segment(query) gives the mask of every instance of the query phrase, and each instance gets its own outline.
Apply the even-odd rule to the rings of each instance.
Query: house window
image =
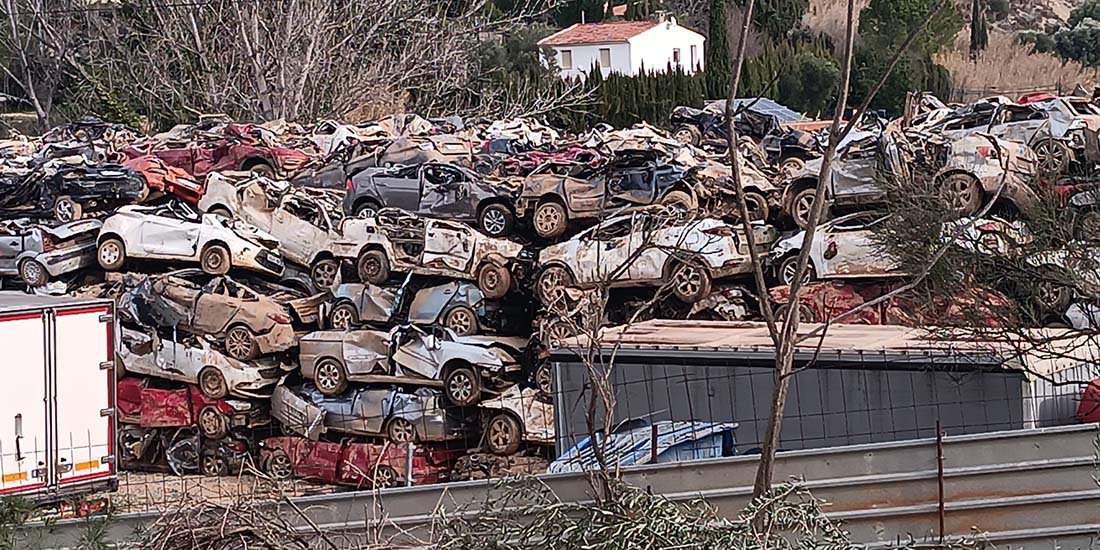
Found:
[[[569,70],[573,68],[572,54],[571,50],[561,50],[561,61],[562,69]]]
[[[697,63],[697,45],[690,45],[690,59],[691,69],[695,70]]]
[[[674,48],[672,52],[672,61],[674,65],[679,65],[681,62],[681,56],[679,48]]]
[[[610,68],[611,64],[611,50],[608,48],[599,48],[599,64],[600,68]]]

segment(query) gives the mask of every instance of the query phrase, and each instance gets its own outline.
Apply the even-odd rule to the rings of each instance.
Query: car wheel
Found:
[[[549,361],[543,361],[535,371],[534,380],[537,390],[543,395],[547,397],[553,395],[553,377],[551,365]]]
[[[315,383],[317,388],[323,395],[330,396],[334,396],[342,394],[347,389],[348,383],[347,374],[343,365],[339,362],[333,359],[323,359],[317,365],[315,371]]]
[[[975,213],[981,205],[981,187],[977,179],[967,174],[957,173],[944,177],[939,186],[939,194],[949,211],[957,217],[966,217]]]
[[[670,281],[673,293],[680,301],[690,304],[697,302],[710,294],[711,285],[711,277],[704,267],[691,263],[681,263],[674,270]]]
[[[559,345],[566,340],[577,336],[577,333],[569,322],[560,319],[553,322],[543,331],[542,338],[545,343],[553,347]]]
[[[1044,175],[1058,175],[1062,174],[1067,170],[1072,159],[1072,151],[1061,141],[1052,138],[1048,138],[1036,142],[1033,147],[1034,152],[1039,162],[1039,172]]]
[[[202,394],[209,399],[224,399],[228,394],[228,390],[226,381],[222,373],[216,367],[205,367],[200,371],[197,379],[199,388]]]
[[[799,228],[804,229],[808,227],[810,218],[813,212],[816,188],[808,188],[800,191],[793,197],[791,204],[791,215],[795,223]]]
[[[770,210],[766,198],[760,193],[753,191],[747,191],[744,195],[748,209],[750,221],[766,221],[770,215]]]
[[[360,257],[357,263],[357,270],[361,281],[377,285],[381,285],[389,279],[390,273],[390,268],[387,256],[380,250],[375,249],[365,251]]]
[[[357,323],[357,312],[355,306],[349,303],[340,303],[334,307],[329,317],[329,325],[332,330],[343,331],[350,331]]]
[[[56,199],[53,210],[55,218],[62,223],[67,223],[81,218],[83,213],[81,204],[76,202],[70,196],[61,196]]]
[[[208,245],[202,252],[200,262],[203,272],[213,275],[222,275],[229,272],[231,265],[230,253],[224,246],[213,244],[215,245]]]
[[[316,262],[311,269],[311,279],[316,286],[321,289],[326,290],[332,287],[336,279],[339,272],[340,266],[336,260],[330,259],[324,259]]]
[[[203,474],[208,477],[220,477],[228,474],[228,463],[222,458],[213,453],[206,453],[201,457],[200,468]]]
[[[481,393],[481,387],[477,375],[471,367],[458,367],[450,371],[445,378],[445,392],[448,399],[454,406],[474,406],[480,401]]]
[[[280,449],[275,449],[271,454],[265,465],[265,471],[270,477],[276,480],[285,480],[290,478],[293,473],[293,468],[290,460],[286,453]]]
[[[32,287],[41,287],[47,284],[49,280],[49,274],[44,266],[36,260],[30,259],[22,261],[19,267],[20,276],[24,283]]]
[[[809,323],[813,323],[817,321],[813,310],[804,304],[800,304],[797,313],[797,317],[799,324]],[[790,307],[790,304],[781,304],[774,311],[777,321],[784,319]]]
[[[477,278],[478,286],[485,298],[492,299],[504,298],[511,286],[511,274],[505,267],[496,265],[491,263],[487,263],[482,265],[478,272]]]
[[[218,410],[215,406],[208,405],[200,410],[198,417],[198,426],[203,436],[209,439],[215,440],[219,440],[227,436],[229,430],[228,421],[225,415]]]
[[[237,326],[230,329],[226,335],[225,342],[226,350],[231,357],[240,361],[249,361],[254,359],[258,354],[258,345],[249,329],[243,326]]]
[[[251,173],[260,176],[270,179],[276,179],[276,170],[270,165],[263,161],[252,166],[248,169]]]
[[[1062,315],[1069,306],[1072,299],[1072,289],[1063,282],[1070,279],[1063,269],[1053,266],[1047,265],[1040,267],[1045,275],[1040,277],[1035,289],[1035,303],[1045,312]]]
[[[565,233],[568,223],[568,217],[564,206],[556,201],[547,201],[538,205],[533,216],[533,222],[534,228],[539,237],[546,239],[551,239],[556,238]]]
[[[459,305],[449,310],[445,316],[443,322],[444,326],[451,329],[459,336],[468,336],[477,334],[478,330],[478,323],[477,316],[473,309],[467,306]]]
[[[415,430],[411,422],[404,418],[394,418],[388,423],[386,432],[389,440],[394,443],[399,444],[405,444],[410,442],[414,442],[416,437]]]
[[[778,279],[782,284],[788,286],[792,285],[796,278],[797,272],[798,255],[794,254],[786,257],[780,264],[777,269]],[[804,284],[808,283],[814,279],[815,275],[813,267],[811,263],[807,262],[806,271],[803,273],[802,282]]]
[[[116,238],[109,238],[100,243],[97,250],[97,259],[101,267],[107,271],[116,271],[120,269],[125,262],[126,257],[124,245],[122,241]]]
[[[229,210],[223,207],[216,207],[209,210],[208,213],[212,215],[220,216],[231,221],[233,217]]]
[[[398,486],[398,480],[396,472],[391,466],[385,465],[379,465],[375,471],[373,484],[372,488],[389,488]]]
[[[538,279],[537,284],[537,294],[544,305],[548,305],[559,299],[565,289],[573,284],[572,277],[570,273],[564,267],[558,266],[549,266],[543,270]]]
[[[789,177],[802,171],[805,167],[805,162],[801,159],[797,157],[788,157],[780,161],[778,168],[781,173],[786,176]]]
[[[673,132],[673,138],[681,144],[697,146],[702,142],[702,134],[696,127],[688,125],[682,125],[675,128]]]
[[[1076,238],[1087,241],[1092,242],[1100,241],[1100,211],[1095,210],[1091,210],[1080,215],[1077,219],[1075,234]]]
[[[502,413],[495,416],[490,420],[486,429],[486,442],[489,449],[494,455],[505,456],[512,455],[518,451],[521,443],[521,427],[516,419],[508,414]]]
[[[360,219],[372,219],[376,217],[379,206],[372,201],[367,200],[355,207],[354,216]]]
[[[670,207],[679,208],[691,213],[696,210],[696,200],[688,193],[681,190],[673,190],[666,194],[661,201],[661,204]]]
[[[509,235],[512,231],[514,223],[514,216],[507,206],[497,203],[489,205],[482,209],[479,216],[478,225],[485,234],[491,237],[497,238],[501,238]]]

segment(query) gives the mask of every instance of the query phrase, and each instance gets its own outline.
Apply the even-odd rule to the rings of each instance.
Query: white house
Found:
[[[659,21],[631,21],[602,23],[576,24],[540,40],[538,46],[552,49],[562,78],[584,77],[594,66],[598,66],[604,77],[612,71],[632,75],[638,74],[642,69],[663,72],[669,67],[680,67],[689,74],[703,68],[705,37],[691,30],[678,25],[674,17],[668,17]]]

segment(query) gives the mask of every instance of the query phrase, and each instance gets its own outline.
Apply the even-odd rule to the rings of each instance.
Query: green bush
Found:
[[[1075,60],[1087,66],[1100,66],[1100,21],[1087,16],[1071,28],[1060,30],[1054,35],[1055,50],[1062,58]]]
[[[1075,27],[1083,21],[1089,18],[1100,21],[1100,0],[1087,0],[1085,3],[1071,11],[1068,21],[1068,27],[1071,28]]]
[[[1000,19],[1008,15],[1010,11],[1010,4],[1009,0],[989,0],[988,5],[989,11],[994,15],[996,19]]]
[[[812,53],[800,53],[793,60],[792,67],[781,76],[778,83],[778,100],[789,107],[802,112],[812,118],[820,118],[833,101],[840,78],[840,70],[832,60],[818,56]]]
[[[1050,53],[1055,51],[1055,42],[1053,37],[1045,33],[1030,31],[1026,32],[1017,33],[1016,40],[1019,44],[1032,46],[1032,53]]]

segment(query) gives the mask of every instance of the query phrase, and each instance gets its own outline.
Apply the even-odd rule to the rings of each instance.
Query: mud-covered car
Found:
[[[53,160],[18,174],[4,174],[0,179],[0,217],[52,217],[63,223],[79,219],[87,212],[107,211],[119,206],[142,200],[148,195],[148,188],[141,174],[121,165],[113,164],[90,165],[84,161],[74,164],[68,164],[60,160]]]
[[[325,328],[336,330],[349,330],[362,324],[382,325],[392,320],[398,300],[397,293],[387,288],[361,283],[344,283],[330,288],[331,299],[320,306],[318,317],[324,321]]]
[[[275,237],[284,259],[308,268],[316,286],[327,289],[335,282],[340,267],[330,249],[330,243],[346,238],[358,241],[360,235],[353,230],[364,221],[350,219],[346,225],[341,223],[342,215],[331,207],[338,201],[330,191],[294,188],[264,178],[250,177],[241,178],[228,174],[213,173],[207,179],[205,193],[198,206],[201,211],[242,220]]]
[[[485,296],[494,299],[503,297],[514,287],[516,280],[525,280],[529,274],[534,256],[520,244],[505,240],[491,238],[463,224],[425,217],[397,209],[389,208],[379,211],[375,219],[361,221],[369,224],[364,235],[357,238],[331,243],[330,248],[335,257],[355,260],[360,281],[382,286],[389,280],[391,273],[406,273],[448,277],[465,280],[475,280]]]
[[[409,323],[425,326],[438,325],[451,329],[459,336],[469,336],[485,331],[500,333],[521,333],[526,328],[530,328],[531,313],[523,300],[491,300],[486,298],[477,285],[466,281],[453,281],[442,285],[419,289],[413,296],[408,310],[407,319]]]
[[[500,238],[509,235],[513,230],[515,218],[512,207],[515,189],[506,181],[490,176],[483,176],[463,167],[437,163],[427,163],[419,165],[364,169],[350,178],[343,204],[343,212],[349,216],[371,218],[383,207],[394,207],[433,217],[473,224],[489,237]]]
[[[291,314],[301,320],[313,300],[302,299],[279,302],[225,276],[209,278],[199,270],[181,270],[146,280],[125,294],[119,304],[126,316],[141,325],[150,327],[173,328],[199,335],[208,335],[222,342],[229,356],[241,361],[250,361],[260,355],[287,350],[297,344]]]
[[[52,228],[44,225],[35,225],[26,220],[0,223],[0,276],[18,276],[30,287],[41,287],[48,283],[51,277],[57,277],[95,264],[95,238],[102,224],[99,220],[86,219],[67,223]]]
[[[803,277],[804,282],[819,279],[876,278],[900,277],[908,275],[899,268],[897,260],[873,240],[875,226],[883,223],[887,216],[879,212],[867,211],[845,215],[829,221],[819,226],[810,245],[809,261]],[[797,260],[805,235],[805,231],[798,231],[774,244],[768,255],[768,262],[780,284],[791,285],[797,277]]]
[[[310,159],[309,155],[297,150],[279,146],[273,143],[264,129],[256,125],[230,123],[214,128],[210,134],[201,126],[189,131],[181,131],[161,140],[157,136],[133,144],[121,150],[129,159],[149,155],[155,156],[168,165],[182,170],[201,180],[210,172],[233,171],[253,172],[272,178],[299,170]],[[184,133],[191,133],[190,139],[185,138]]]
[[[438,135],[412,136],[404,136],[396,138],[380,151],[376,159],[376,166],[389,167],[401,165],[411,165],[431,162],[472,166],[473,162],[473,145],[469,140],[453,135]]]
[[[260,468],[273,478],[279,480],[297,478],[364,489],[402,486],[408,476],[415,485],[445,482],[453,462],[466,451],[462,450],[416,446],[413,451],[411,473],[407,471],[408,446],[359,443],[346,439],[339,442],[315,441],[295,436],[280,436],[266,439],[260,442]]]
[[[751,272],[750,252],[742,230],[711,218],[682,221],[668,213],[649,209],[611,218],[563,242],[546,248],[540,253],[539,263],[541,270],[535,290],[544,304],[549,304],[565,287],[591,288],[604,284],[613,287],[670,286],[672,294],[683,302],[693,303],[708,295],[713,281]],[[754,227],[755,243],[763,255],[777,237],[776,229],[757,223]]]
[[[186,171],[167,164],[158,157],[151,155],[145,155],[126,160],[123,165],[139,173],[143,176],[150,191],[149,200],[153,199],[162,194],[177,198],[195,206],[201,198],[205,188],[202,182],[193,178]]]
[[[266,399],[271,395],[272,387],[289,371],[293,369],[291,365],[269,360],[263,360],[246,363],[231,358],[214,349],[202,338],[189,338],[182,342],[177,342],[161,337],[154,332],[149,333],[123,328],[120,348],[118,354],[121,368],[126,372],[181,382],[196,385],[208,399],[222,399],[230,395],[247,399]]]
[[[97,258],[103,270],[118,271],[130,259],[150,259],[199,264],[204,272],[215,275],[227,274],[231,269],[244,269],[277,276],[283,272],[284,264],[274,237],[240,220],[235,221],[215,214],[199,215],[183,203],[169,203],[155,207],[125,206],[104,221],[98,238]]]
[[[497,397],[483,401],[479,405],[483,412],[484,427],[483,432],[484,443],[490,452],[499,455],[512,455],[518,451],[522,443],[526,442],[542,445],[553,445],[555,441],[554,414],[553,407],[535,388],[523,388],[516,384]]]
[[[271,416],[290,432],[315,440],[325,433],[334,432],[373,437],[385,437],[397,444],[412,442],[443,441],[465,438],[467,422],[460,413],[446,409],[442,394],[437,390],[424,387],[407,390],[394,386],[376,385],[351,389],[342,395],[326,396],[310,384],[296,387],[279,386],[271,398]]]
[[[206,397],[197,386],[165,383],[146,378],[124,377],[117,382],[117,401],[119,422],[147,428],[163,428],[196,427],[207,437],[214,439],[225,437],[231,429],[260,427],[270,424],[270,417],[265,407],[253,402],[235,399],[213,399]]]
[[[318,331],[303,336],[299,343],[299,356],[302,376],[313,381],[322,394],[332,396],[342,394],[352,382],[375,383],[392,383],[442,388],[448,400],[456,406],[470,406],[479,403],[485,394],[503,389],[522,376],[524,369],[522,351],[528,342],[521,338],[470,336],[460,337],[448,329],[436,327],[426,330],[409,324],[387,331]]]

